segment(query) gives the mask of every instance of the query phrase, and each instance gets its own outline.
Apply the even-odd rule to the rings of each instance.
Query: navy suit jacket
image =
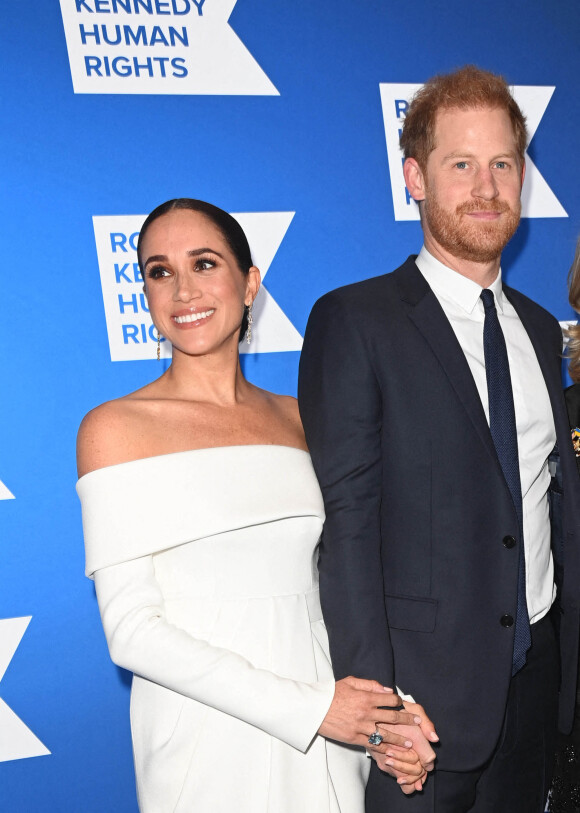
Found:
[[[377,680],[413,695],[433,719],[441,739],[437,765],[446,770],[471,770],[483,764],[492,752],[501,730],[511,672],[514,627],[502,627],[501,616],[516,614],[519,545],[509,548],[502,543],[505,536],[519,537],[518,520],[496,453],[479,395],[465,356],[435,295],[411,258],[396,271],[333,291],[316,302],[307,327],[300,365],[299,400],[306,436],[325,501],[326,515],[319,560],[322,607],[329,634],[331,654],[337,679],[350,675]],[[551,400],[563,469],[563,539],[553,541],[559,596],[562,673],[560,721],[563,730],[571,726],[575,692],[579,626],[580,564],[580,488],[561,385],[561,333],[558,323],[546,310],[511,288],[503,286],[534,346]]]

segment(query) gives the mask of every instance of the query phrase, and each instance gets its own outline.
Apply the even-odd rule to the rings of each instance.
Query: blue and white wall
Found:
[[[201,197],[239,215],[266,279],[257,309],[256,340],[242,361],[248,377],[263,387],[294,394],[301,339],[311,305],[327,289],[393,269],[422,244],[415,205],[405,196],[397,138],[409,93],[431,75],[470,62],[506,75],[529,119],[531,134],[522,226],[503,257],[507,281],[547,306],[561,321],[573,318],[566,299],[565,280],[580,227],[580,170],[579,147],[580,8],[576,0],[490,0],[486,3],[372,0],[81,0],[15,0],[3,3],[0,42],[3,59],[1,331],[0,480],[0,807],[4,813],[132,813],[136,812],[128,714],[129,677],[109,662],[91,582],[84,578],[80,511],[75,492],[75,434],[83,414],[98,403],[133,390],[159,374],[169,361],[157,363],[134,253],[135,236],[145,214],[162,201],[175,196]]]

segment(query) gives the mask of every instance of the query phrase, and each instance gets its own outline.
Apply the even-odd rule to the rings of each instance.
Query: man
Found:
[[[569,728],[573,711],[578,641],[580,494],[561,388],[560,357],[562,342],[558,324],[544,309],[501,282],[500,254],[518,226],[526,140],[525,120],[503,79],[471,66],[427,82],[410,105],[402,136],[406,186],[420,208],[424,247],[394,272],[331,292],[316,303],[308,323],[300,367],[299,401],[307,439],[325,500],[326,518],[320,556],[321,596],[337,679],[350,674],[396,686],[426,708],[440,735],[435,770],[420,793],[403,796],[393,779],[372,766],[367,792],[368,813],[464,813],[541,813],[547,797],[554,744],[560,667],[560,726]],[[562,457],[564,543],[551,538],[549,511],[549,457],[557,439]],[[561,653],[559,658],[553,620],[557,614]]]

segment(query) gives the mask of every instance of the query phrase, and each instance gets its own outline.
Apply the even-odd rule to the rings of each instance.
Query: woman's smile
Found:
[[[215,312],[216,308],[210,308],[203,310],[193,310],[181,311],[172,315],[172,319],[177,326],[182,329],[189,329],[198,327],[207,322]]]

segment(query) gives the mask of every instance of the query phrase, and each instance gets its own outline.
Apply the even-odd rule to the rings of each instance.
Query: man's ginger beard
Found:
[[[440,205],[435,194],[429,195],[429,185],[425,185],[426,194],[421,214],[432,235],[442,248],[458,259],[481,263],[488,263],[498,258],[518,227],[521,213],[521,201],[514,210],[506,202],[499,199],[488,201],[476,199],[464,202],[456,207],[455,212],[451,212]],[[478,211],[486,211],[499,212],[505,215],[498,221],[477,221],[463,215]]]

